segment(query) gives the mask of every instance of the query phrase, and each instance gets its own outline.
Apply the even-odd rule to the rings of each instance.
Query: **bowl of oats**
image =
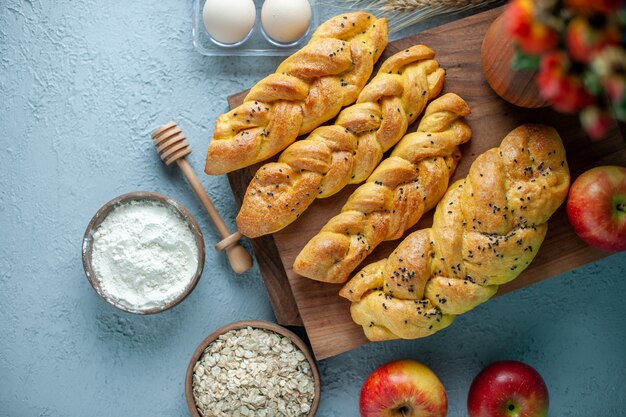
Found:
[[[296,334],[277,324],[264,321],[240,321],[221,327],[206,338],[195,350],[186,372],[185,393],[190,412],[193,417],[244,416],[267,417],[311,417],[315,415],[320,399],[320,378],[316,363],[308,347]]]

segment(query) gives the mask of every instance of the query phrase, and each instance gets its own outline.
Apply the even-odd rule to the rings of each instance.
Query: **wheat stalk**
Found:
[[[376,11],[379,16],[388,18],[390,25],[390,33],[395,33],[407,27],[435,16],[448,13],[454,13],[469,10],[499,1],[500,0],[340,0],[347,4],[349,8],[357,8],[363,10]]]

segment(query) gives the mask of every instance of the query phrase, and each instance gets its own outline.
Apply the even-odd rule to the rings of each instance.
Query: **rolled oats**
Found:
[[[304,354],[290,339],[269,330],[247,327],[226,332],[206,347],[202,355],[195,365],[192,381],[192,389],[195,403],[199,413],[204,417],[236,417],[240,416],[269,417],[302,417],[308,415],[314,398],[315,388],[312,370]]]

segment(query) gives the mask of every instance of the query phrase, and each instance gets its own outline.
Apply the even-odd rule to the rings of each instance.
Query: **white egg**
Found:
[[[203,20],[205,28],[211,37],[218,42],[226,44],[231,44],[239,42],[245,38],[250,32],[255,24],[256,14],[256,9],[253,0],[206,0],[203,10]]]
[[[312,12],[308,0],[266,0],[262,6],[261,15],[261,23],[266,34],[273,40],[280,43],[291,43],[296,41],[305,34],[310,24]]]

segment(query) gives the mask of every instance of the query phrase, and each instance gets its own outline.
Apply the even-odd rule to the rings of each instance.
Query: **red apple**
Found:
[[[362,417],[445,417],[447,413],[447,396],[443,386],[433,371],[424,365],[413,360],[401,360],[388,363],[378,368],[369,375],[362,388],[360,398],[360,412]]]
[[[472,383],[468,396],[468,412],[470,417],[547,417],[549,399],[547,387],[539,373],[533,367],[517,361],[500,361],[490,365],[478,374]]]
[[[610,251],[626,251],[626,168],[617,166],[600,166],[587,171],[578,177],[571,186],[567,202],[567,213],[569,220],[575,231],[582,239],[591,245]]]

